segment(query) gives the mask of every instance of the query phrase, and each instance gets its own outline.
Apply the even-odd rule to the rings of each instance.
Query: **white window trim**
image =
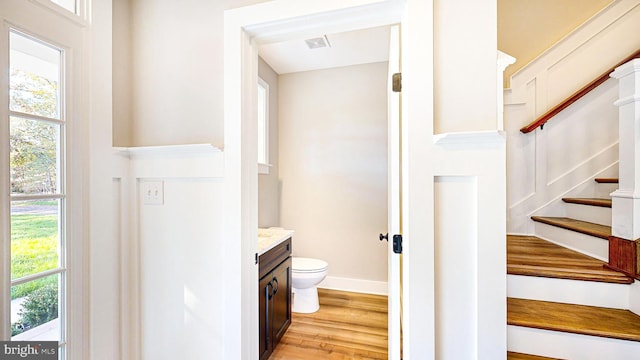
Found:
[[[266,163],[258,162],[258,174],[269,174],[271,167],[269,149],[270,145],[269,141],[270,135],[270,105],[269,107],[270,99],[270,89],[269,85],[266,81],[259,77],[258,78],[258,85],[265,89],[266,96],[265,103],[265,112],[264,117],[265,121],[264,128],[264,139],[265,153]],[[257,135],[260,136],[260,134]]]
[[[86,27],[90,24],[91,15],[91,0],[76,0],[76,13],[73,13],[60,5],[55,3],[50,0],[29,0],[39,5],[44,7],[50,11],[71,21],[78,25]]]
[[[11,204],[16,201],[54,199],[58,200],[59,207],[58,220],[59,242],[58,246],[59,264],[56,268],[25,276],[21,278],[10,280],[11,287],[53,275],[58,275],[58,286],[60,290],[58,301],[59,316],[57,319],[60,333],[58,343],[60,352],[68,353],[68,336],[69,310],[67,303],[72,290],[68,288],[70,282],[67,263],[69,256],[69,241],[68,236],[74,236],[74,231],[68,228],[70,221],[68,217],[67,174],[69,170],[66,159],[71,150],[67,146],[67,124],[66,109],[70,91],[67,87],[68,67],[68,49],[47,39],[42,36],[16,26],[5,26],[5,31],[12,32],[35,42],[39,42],[46,46],[51,46],[60,51],[59,78],[58,119],[8,110],[8,116],[7,122],[11,124],[11,117],[14,117],[59,125],[60,129],[57,154],[58,168],[58,191],[53,194],[28,194],[22,195],[10,194],[6,200],[9,204],[8,224],[11,220]],[[10,267],[11,261],[10,248],[6,257]],[[2,162],[1,166],[8,169],[10,165]],[[28,336],[26,331],[23,336]]]
[[[66,259],[67,285],[66,298],[62,297],[59,307],[68,309],[66,331],[61,342],[69,360],[89,358],[89,317],[88,248],[85,243],[88,236],[87,217],[88,191],[86,184],[88,180],[88,163],[85,155],[90,144],[85,140],[88,136],[88,98],[84,96],[88,88],[88,69],[81,65],[88,63],[86,35],[89,23],[80,17],[46,0],[13,0],[0,2],[0,33],[7,35],[0,38],[0,68],[8,69],[8,30],[14,29],[63,50],[66,54],[62,66],[64,89],[60,96],[66,98],[67,103],[64,112],[64,130],[68,141],[62,165],[66,170],[65,182],[67,191],[65,195],[67,206],[61,215],[61,221],[67,221],[66,226],[67,233],[64,237],[70,250]],[[10,241],[1,241],[0,246],[0,284],[4,290],[11,286],[10,271]],[[10,194],[3,190],[0,194],[0,226],[4,238],[9,239],[10,212]],[[0,126],[8,138],[9,128],[9,96],[0,96]],[[9,147],[1,143],[0,150],[0,167],[9,169]],[[0,316],[7,319],[11,311],[10,299],[3,297],[0,301]],[[5,340],[11,339],[9,327],[2,323],[0,327],[0,339]],[[0,175],[0,188],[9,189],[9,174],[3,171]],[[78,0],[80,4],[89,4],[91,0]],[[79,12],[88,14],[86,5]]]

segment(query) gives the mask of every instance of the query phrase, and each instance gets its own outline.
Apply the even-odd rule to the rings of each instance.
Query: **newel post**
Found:
[[[497,53],[497,101],[498,99],[497,108],[497,130],[504,131],[504,114],[503,116],[504,108],[504,82],[503,75],[506,68],[507,67],[515,62],[517,60],[515,58],[503,52],[498,50]]]
[[[633,276],[638,277],[638,245],[640,237],[640,59],[634,59],[618,67],[610,76],[619,80],[619,98],[614,104],[619,107],[619,189],[612,193],[612,233],[609,246],[609,266]]]

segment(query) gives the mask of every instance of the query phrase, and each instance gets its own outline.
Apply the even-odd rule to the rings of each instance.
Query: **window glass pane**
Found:
[[[59,151],[60,125],[48,122],[11,117],[10,122],[10,170],[11,194],[54,194],[60,192],[60,182],[58,174],[59,164]]]
[[[61,51],[17,33],[11,31],[10,36],[10,110],[36,115],[60,119],[60,77]]]
[[[51,0],[52,2],[57,4],[69,11],[75,14],[77,13],[76,10],[76,1],[74,0]]]
[[[59,302],[60,296],[59,275],[55,274],[23,284],[11,287],[12,296],[16,288],[27,286],[30,290],[18,297],[12,297],[11,306],[11,326],[12,336],[11,340],[16,341],[60,341]]]
[[[13,280],[59,267],[59,224],[60,204],[59,200],[34,200],[29,201],[11,201],[11,219],[10,223],[11,241],[11,279]],[[24,284],[12,288],[12,298],[21,297],[33,290]],[[28,283],[37,285],[36,281]]]
[[[267,121],[268,117],[267,110],[267,89],[259,83],[258,86],[258,97],[257,101],[258,119],[258,162],[264,164],[268,164],[266,144],[267,128]]]

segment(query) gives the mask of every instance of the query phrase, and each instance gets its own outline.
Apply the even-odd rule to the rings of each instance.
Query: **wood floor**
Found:
[[[387,296],[374,295],[319,289],[320,310],[312,314],[301,314],[293,313],[292,324],[268,360],[302,360],[325,359],[331,360],[362,359],[387,359]],[[507,360],[554,360],[548,358],[516,353],[508,352]]]
[[[319,289],[320,310],[312,314],[293,314],[292,324],[272,354],[269,360],[349,359],[387,359],[387,297],[383,296]]]
[[[622,273],[604,267],[604,262],[565,248],[533,236],[508,235],[507,240],[507,274],[517,275],[534,276],[592,281],[627,284],[633,283],[633,279]]]
[[[571,304],[566,304],[523,299],[507,298],[507,324],[513,325],[565,332],[635,341],[640,341],[640,317],[628,310],[613,309]]]

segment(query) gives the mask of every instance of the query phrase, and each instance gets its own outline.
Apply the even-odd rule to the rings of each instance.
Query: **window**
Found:
[[[77,0],[50,0],[54,3],[75,14],[77,14],[76,1]]]
[[[65,346],[66,311],[64,307],[66,295],[67,271],[66,265],[67,253],[66,189],[65,184],[65,104],[63,75],[64,51],[33,37],[12,29],[9,33],[9,145],[10,219],[11,340],[40,340],[59,341],[63,355]]]
[[[268,174],[270,165],[269,162],[269,85],[263,79],[259,78],[258,80],[257,109],[258,113],[257,117],[258,121],[258,158],[259,174]]]

